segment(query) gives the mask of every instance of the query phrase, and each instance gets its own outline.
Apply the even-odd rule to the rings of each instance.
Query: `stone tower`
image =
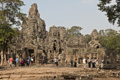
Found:
[[[25,55],[29,56],[34,55],[36,57],[36,61],[37,61],[37,57],[39,57],[38,53],[39,54],[42,54],[43,53],[43,49],[44,45],[42,44],[44,44],[44,40],[46,36],[46,31],[44,19],[43,21],[40,17],[40,15],[37,8],[37,4],[33,3],[35,4],[31,5],[31,7],[29,11],[29,14],[27,20],[23,22],[22,27],[22,31],[21,29],[23,42],[22,45],[22,49],[24,49],[25,53],[24,52],[23,56],[27,56]]]

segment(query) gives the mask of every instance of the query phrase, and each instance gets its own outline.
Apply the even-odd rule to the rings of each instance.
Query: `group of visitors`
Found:
[[[34,56],[30,57],[30,55],[26,60],[22,58],[17,57],[16,59],[13,59],[11,56],[8,61],[10,67],[12,68],[14,66],[18,68],[20,66],[26,66],[24,65],[30,66],[32,62],[33,64],[34,62]]]
[[[96,64],[98,64],[98,60],[95,58],[91,58],[93,59],[88,59],[88,67],[91,68],[96,68]]]
[[[96,66],[97,63],[98,65],[98,60],[95,58],[90,58],[92,59],[86,58],[84,58],[83,61],[83,66],[85,69],[86,65],[87,64],[88,64],[88,68],[95,68]],[[72,58],[70,62],[71,63],[71,67],[77,67],[77,59],[74,60],[74,62]]]
[[[73,62],[72,58],[70,62],[71,63],[71,67],[77,67],[77,60],[76,58]]]

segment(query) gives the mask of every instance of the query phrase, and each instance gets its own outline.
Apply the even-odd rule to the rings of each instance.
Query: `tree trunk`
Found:
[[[7,63],[6,58],[6,53],[2,54],[5,56],[3,56],[4,60],[4,65],[8,64]]]
[[[1,50],[1,65],[3,65],[4,57],[3,58],[4,54],[3,56],[3,50]]]

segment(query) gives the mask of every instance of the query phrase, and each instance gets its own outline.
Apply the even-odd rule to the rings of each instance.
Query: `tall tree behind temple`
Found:
[[[115,0],[98,0],[100,1],[98,5],[100,11],[105,12],[106,12],[106,16],[108,17],[108,21],[113,24],[114,24],[116,21],[119,27],[120,25],[120,0],[116,0],[116,2],[116,4],[111,4],[112,1],[115,1]]]
[[[83,29],[79,26],[73,26],[69,29],[67,29],[67,38],[73,37],[74,35],[79,36],[81,35],[80,31]]]
[[[2,64],[7,61],[4,60],[6,60],[5,57],[6,56],[4,52],[7,50],[8,44],[12,40],[13,36],[15,36],[16,33],[15,32],[11,27],[12,25],[16,25],[16,26],[20,25],[20,21],[22,20],[23,22],[25,18],[25,14],[21,13],[21,11],[20,7],[24,5],[23,1],[19,0],[0,0],[0,44],[1,58],[1,64]]]
[[[116,33],[118,32],[112,29],[108,29],[106,30],[102,30],[102,34],[103,34],[105,35],[101,35],[100,40],[101,45],[106,48],[106,51],[108,54],[113,52],[114,53],[120,54],[120,41],[119,43],[120,39],[120,34],[118,33]]]
[[[86,34],[85,37],[85,42],[88,43],[89,43],[89,42],[91,39],[90,35],[88,34]]]

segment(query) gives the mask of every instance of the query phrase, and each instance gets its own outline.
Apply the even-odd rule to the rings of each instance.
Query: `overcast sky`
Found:
[[[27,14],[28,14],[30,8],[33,3],[37,3],[39,12],[40,13],[40,17],[45,21],[46,25],[47,32],[48,30],[49,32],[49,28],[54,25],[57,26],[63,26],[67,28],[69,28],[73,26],[81,26],[83,29],[81,31],[82,34],[89,34],[94,30],[92,29],[97,29],[98,31],[102,29],[106,29],[111,28],[111,29],[120,30],[120,28],[116,26],[118,25],[113,25],[108,22],[107,18],[103,12],[99,11],[97,5],[99,2],[99,0],[23,0],[26,5],[23,8],[22,6],[22,11]],[[112,4],[113,3],[115,3],[115,0],[113,0]]]

